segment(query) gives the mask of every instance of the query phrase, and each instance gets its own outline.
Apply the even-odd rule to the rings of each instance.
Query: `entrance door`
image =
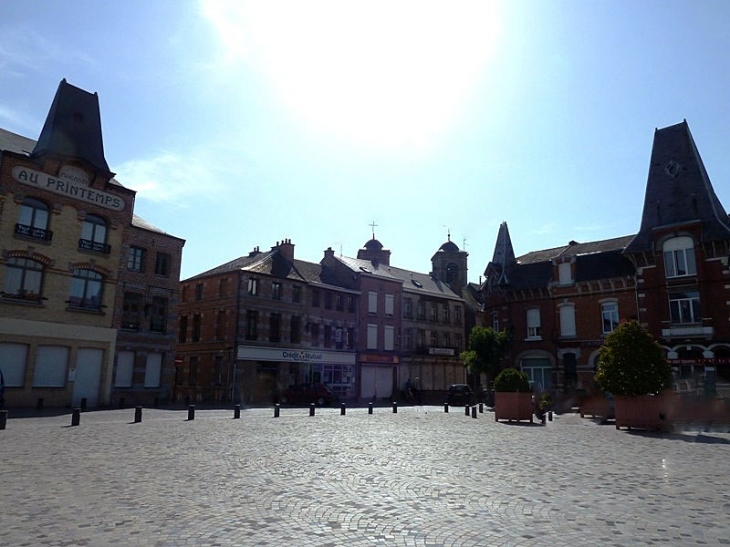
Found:
[[[361,371],[361,397],[365,399],[377,398],[376,399],[390,398],[392,394],[393,384],[393,368],[389,366],[376,367],[372,366],[362,366]]]
[[[87,406],[92,407],[97,406],[99,392],[101,371],[104,354],[104,350],[93,348],[79,348],[77,355],[76,368],[72,400],[72,406],[76,407],[80,405],[82,399],[87,399]]]

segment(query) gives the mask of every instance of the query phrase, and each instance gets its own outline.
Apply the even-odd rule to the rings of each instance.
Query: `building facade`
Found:
[[[98,100],[98,96],[75,87],[63,80],[59,85],[44,126],[37,142],[0,129],[0,276],[3,286],[0,296],[0,363],[5,385],[5,401],[8,406],[102,406],[111,404],[118,342],[124,339],[121,332],[120,296],[123,284],[131,282],[124,267],[128,259],[128,242],[136,237],[133,216],[135,193],[114,179],[104,156]],[[172,368],[172,346],[169,339],[156,347],[167,356],[168,362],[161,362],[157,386],[146,385],[147,391],[159,397],[163,392],[163,370]],[[170,257],[170,274],[178,276],[182,241],[176,238]],[[168,306],[168,320],[174,321],[177,300],[173,296]],[[131,392],[138,392],[133,382],[127,389]],[[177,286],[169,285],[170,289],[176,294]]]

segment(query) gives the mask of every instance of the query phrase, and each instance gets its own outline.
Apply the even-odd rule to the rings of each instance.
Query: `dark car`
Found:
[[[470,405],[474,404],[474,394],[470,386],[466,384],[454,384],[449,387],[448,396],[448,404],[450,405],[459,406]]]
[[[336,401],[336,395],[331,389],[324,384],[320,383],[307,383],[288,387],[281,393],[280,400],[281,404],[310,404],[314,403],[318,406],[322,406],[329,405]]]

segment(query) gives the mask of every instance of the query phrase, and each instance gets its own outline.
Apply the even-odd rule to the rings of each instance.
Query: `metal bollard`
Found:
[[[472,406],[471,409],[471,414],[472,418],[476,419],[477,417],[477,408],[476,406]]]
[[[444,413],[449,413],[449,405],[450,404],[446,403],[444,405]]]
[[[309,416],[315,416],[315,409],[316,407],[314,403],[311,403],[310,405]]]
[[[546,424],[546,415],[543,413],[541,416],[541,424],[544,425]]]
[[[234,419],[240,419],[241,406],[240,404],[236,404],[234,407]]]
[[[548,413],[548,417],[549,421],[553,421],[553,411],[549,411]]]
[[[369,403],[368,404],[368,414],[372,415],[373,413],[373,403],[371,402]]]
[[[87,398],[82,398],[80,404],[80,408],[83,412],[84,411],[87,409]]]
[[[71,426],[79,426],[80,422],[80,412],[81,412],[80,408],[74,408],[72,412],[72,419]]]
[[[44,398],[38,398],[37,401],[36,409],[38,410],[42,410],[44,406]]]
[[[468,416],[469,416],[469,410],[470,408],[468,404],[466,405],[465,406],[465,415]]]
[[[188,405],[188,421],[191,421],[195,419],[195,405]]]
[[[274,417],[276,418],[280,417],[280,406],[278,403],[274,405]]]
[[[135,409],[134,423],[140,423],[142,420],[142,406],[136,406]]]
[[[346,405],[345,403],[341,403],[340,415],[346,415]]]
[[[0,410],[0,430],[2,430],[6,429],[6,425],[8,416],[8,410]]]
[[[478,410],[480,414],[483,413],[483,403],[480,402],[478,406]]]
[[[119,408],[122,409],[125,407],[125,400],[122,396],[119,400],[118,405]]]
[[[394,414],[397,413],[397,402],[393,402],[392,405],[393,412]]]
[[[154,403],[153,404],[154,408],[158,408],[159,406],[160,399],[159,397],[155,397],[154,399]]]

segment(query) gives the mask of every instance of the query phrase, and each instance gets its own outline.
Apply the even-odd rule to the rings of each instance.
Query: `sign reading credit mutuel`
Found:
[[[237,352],[237,359],[242,360],[254,360],[288,362],[312,363],[350,364],[354,365],[356,361],[354,353],[303,350],[294,348],[287,349],[244,346],[239,346]]]
[[[58,194],[63,195],[105,208],[121,212],[125,207],[125,201],[121,197],[102,191],[91,188],[73,176],[63,176],[63,172],[56,178],[44,173],[21,166],[15,166],[12,170],[12,176],[16,181]]]

